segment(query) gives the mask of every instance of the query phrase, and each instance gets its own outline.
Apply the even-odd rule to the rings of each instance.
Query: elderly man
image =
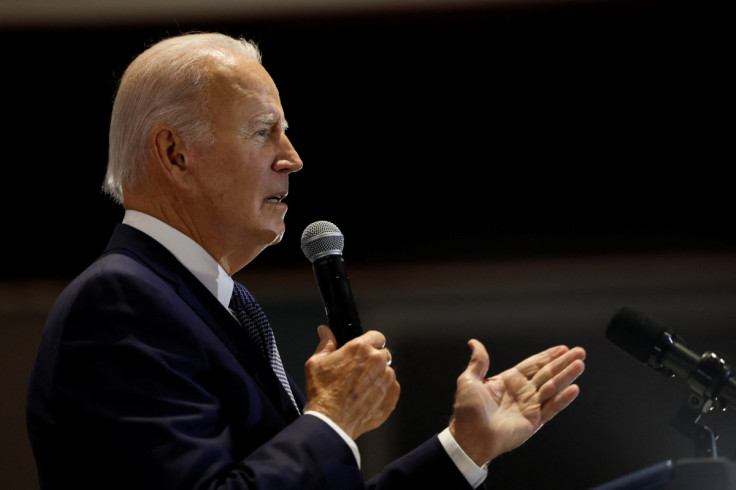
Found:
[[[290,173],[302,169],[302,162],[286,135],[287,125],[276,86],[262,65],[255,45],[222,35],[202,33],[175,37],[157,43],[133,61],[122,78],[113,109],[110,132],[110,155],[105,189],[126,208],[124,222],[116,227],[105,253],[65,289],[49,315],[28,391],[28,427],[43,489],[252,489],[471,488],[484,484],[487,461],[518,446],[575,398],[579,390],[572,382],[584,369],[582,348],[553,347],[493,378],[484,378],[490,361],[482,343],[470,340],[471,360],[458,379],[454,417],[450,426],[364,483],[355,438],[382,425],[396,405],[400,392],[383,334],[372,330],[338,348],[329,326],[318,327],[319,345],[306,364],[306,397],[284,372],[266,316],[247,290],[230,277],[283,236]]]

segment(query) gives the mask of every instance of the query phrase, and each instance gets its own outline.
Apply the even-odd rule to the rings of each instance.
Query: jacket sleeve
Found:
[[[471,490],[471,486],[449,457],[436,436],[434,436],[410,452],[387,465],[380,473],[367,481],[366,488],[373,490],[414,489],[432,489],[439,488],[446,489]],[[486,487],[481,484],[481,489]]]

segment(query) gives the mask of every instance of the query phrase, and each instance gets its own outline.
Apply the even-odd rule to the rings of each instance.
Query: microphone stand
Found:
[[[610,481],[590,490],[613,490],[676,489],[699,490],[705,488],[713,490],[733,490],[736,486],[736,465],[733,461],[718,457],[717,444],[718,435],[709,426],[699,423],[702,415],[716,409],[725,411],[728,403],[736,405],[734,382],[736,370],[726,363],[724,359],[712,352],[707,352],[698,358],[694,370],[691,363],[698,357],[688,352],[668,331],[649,354],[649,358],[646,362],[651,368],[668,376],[678,375],[686,379],[690,390],[687,398],[670,425],[693,441],[695,457],[676,460],[668,460]],[[663,362],[665,350],[672,351],[679,349],[681,354],[669,357],[666,367]]]
[[[726,410],[726,401],[718,396],[732,374],[732,368],[720,357],[712,352],[706,352],[701,357],[695,369],[687,379],[687,383],[690,388],[688,397],[677,413],[671,424],[676,429],[683,434],[693,440],[695,457],[718,458],[717,443],[718,435],[709,427],[698,423],[702,415],[715,409]]]
[[[718,436],[714,430],[707,426],[698,423],[703,414],[713,410],[713,404],[711,400],[707,400],[696,393],[691,392],[688,399],[683,403],[670,425],[689,438],[693,440],[694,446],[694,456],[698,458],[718,458],[717,443]]]
[[[716,397],[711,399],[692,390],[685,402],[677,413],[671,424],[677,430],[693,440],[695,457],[676,460],[668,460],[629,474],[595,487],[589,490],[643,490],[668,489],[699,490],[705,488],[716,490],[732,490],[736,481],[736,465],[731,461],[718,457],[716,443],[718,436],[711,428],[698,423],[703,414],[719,408],[725,411],[725,402]]]

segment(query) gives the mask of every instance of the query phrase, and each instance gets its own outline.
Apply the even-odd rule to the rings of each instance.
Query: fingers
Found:
[[[379,332],[374,330],[370,330],[362,335],[358,339],[377,349],[381,349],[385,347],[386,343],[386,339],[384,335]]]
[[[488,371],[490,362],[487,351],[482,343],[475,339],[471,339],[468,343],[471,349],[471,357],[467,367],[461,377],[468,376],[474,379],[483,379]]]
[[[390,367],[392,363],[392,355],[389,349],[386,348],[386,339],[384,335],[376,331],[369,331],[360,338],[365,337],[365,342],[375,349],[377,349],[380,356],[386,367]]]
[[[389,349],[385,348],[386,342],[385,336],[379,332],[375,331],[369,331],[361,336],[345,344],[344,349],[349,352],[350,357],[365,367],[365,374],[360,384],[380,383],[382,378],[386,378],[386,382],[389,383],[395,379],[394,369],[390,367],[392,363],[392,355]]]
[[[586,354],[583,348],[576,347],[553,360],[539,369],[531,378],[532,382],[537,389],[543,386],[562,372],[567,369],[570,365],[576,361],[584,361]],[[580,374],[579,372],[575,377]]]
[[[579,387],[572,384],[583,372],[585,367],[584,362],[586,351],[580,347],[569,349],[565,346],[556,346],[528,358],[517,365],[515,370],[527,378],[527,382],[535,392],[532,398],[541,408],[541,422],[545,423],[570,404],[579,395]]]
[[[563,369],[547,380],[538,388],[540,402],[544,403],[548,400],[557,396],[570,386],[574,380],[581,375],[584,370],[584,363],[582,359],[578,358],[573,358],[573,356],[569,356],[569,363],[565,364]]]
[[[571,363],[577,360],[584,360],[586,355],[584,349],[577,347],[570,349],[563,345],[550,348],[542,352],[532,356],[523,361],[516,366],[516,370],[520,372],[528,379],[532,382],[535,388],[539,388],[566,368]]]
[[[352,393],[370,393],[374,389],[379,389],[384,393],[388,391],[396,381],[395,370],[386,364],[382,357],[380,360],[372,361],[368,361],[374,365],[370,366],[367,365],[364,374],[354,381]]]
[[[369,331],[337,348],[335,337],[329,327],[320,326],[318,330],[320,341],[315,354],[306,361],[305,368],[307,397],[310,409],[322,413],[330,418],[354,439],[361,434],[382,424],[395,407],[401,390],[394,371],[390,366],[391,354],[384,346],[386,341],[384,335],[376,331]]]
[[[541,423],[544,424],[551,420],[556,415],[567,407],[578,395],[580,391],[578,385],[570,385],[558,395],[543,405],[542,404]]]
[[[320,325],[318,328],[318,333],[320,341],[315,351],[314,355],[326,355],[336,350],[337,342],[335,335],[329,327],[325,325]]]
[[[584,362],[586,353],[583,348],[577,347],[564,353],[539,370],[530,381],[537,388],[537,398],[542,408],[541,417],[542,425],[547,422],[564,409],[577,397],[580,391],[577,385],[572,384],[583,372],[585,367]]]
[[[318,328],[318,333],[320,341],[314,353],[324,355],[337,350],[337,339],[329,326],[321,324]],[[375,349],[384,349],[386,343],[386,339],[384,335],[377,331],[372,331],[367,332],[359,337],[350,341],[363,345],[367,345]],[[386,350],[388,358],[386,364],[390,366],[391,354]]]
[[[547,365],[552,361],[558,358],[569,350],[565,345],[559,345],[561,346],[556,346],[534,355],[524,360],[517,364],[516,369],[529,379],[533,378],[538,371]]]
[[[361,419],[360,428],[354,432],[356,438],[359,433],[375,428],[382,424],[395,408],[400,394],[400,386],[397,381],[394,369],[390,366],[392,359],[390,351],[385,348],[386,338],[377,331],[370,331],[357,339],[354,345],[346,344],[345,348],[352,351],[351,356],[363,369],[362,374],[355,380],[350,393],[351,401],[365,411]]]

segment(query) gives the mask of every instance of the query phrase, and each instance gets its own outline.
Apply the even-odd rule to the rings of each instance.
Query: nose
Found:
[[[274,166],[274,170],[278,172],[284,172],[289,173],[296,172],[302,169],[303,163],[301,159],[286,135],[282,135],[281,144],[281,150],[276,159]]]

